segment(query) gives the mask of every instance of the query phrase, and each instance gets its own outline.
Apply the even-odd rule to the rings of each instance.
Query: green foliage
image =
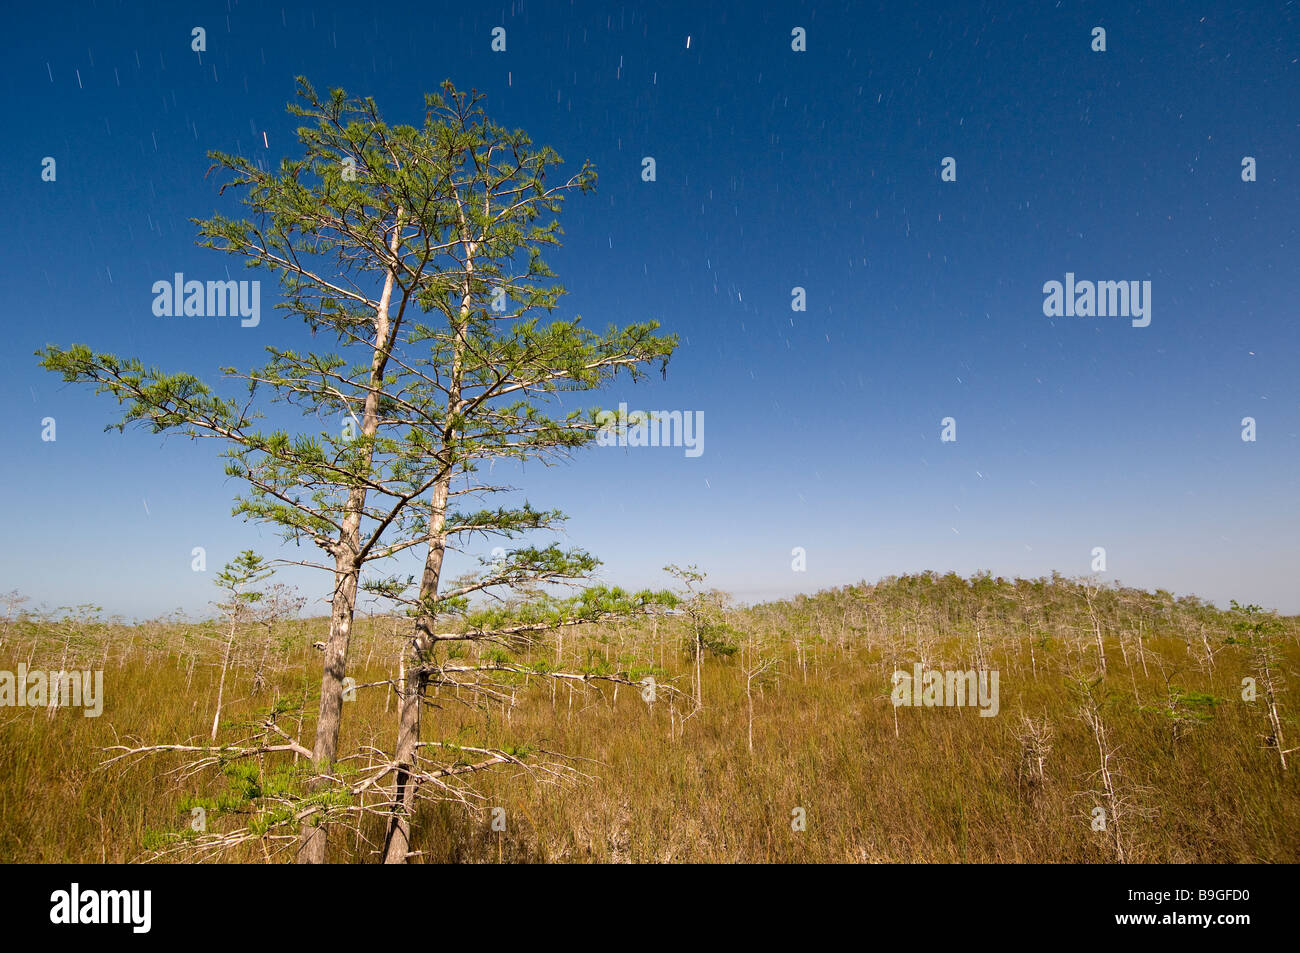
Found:
[[[224,368],[227,378],[247,384],[247,400],[219,396],[194,374],[165,372],[80,345],[39,351],[42,365],[69,381],[89,382],[127,408],[118,428],[137,422],[154,431],[213,438],[225,445],[226,473],[248,484],[234,513],[277,526],[287,540],[308,539],[333,556],[343,547],[361,561],[385,558],[428,537],[429,507],[411,504],[449,473],[473,474],[482,459],[557,458],[596,439],[596,411],[547,414],[545,404],[565,391],[598,389],[625,372],[636,380],[650,362],[664,367],[677,342],[651,321],[596,332],[576,318],[553,317],[563,293],[541,253],[559,244],[558,216],[565,193],[593,189],[596,175],[590,164],[555,182],[558,154],[488,120],[477,95],[458,92],[448,83],[426,98],[422,125],[387,124],[373,99],[350,97],[338,88],[323,96],[302,78],[290,113],[305,121],[297,132],[301,154],[270,170],[242,156],[213,152],[213,168],[227,175],[220,189],[237,192],[252,216],[240,221],[219,213],[196,222],[200,245],[238,256],[279,279],[282,311],[333,337],[336,349],[310,354],[271,344],[268,363],[248,371]],[[453,540],[553,529],[564,516],[523,506],[448,513],[441,533]],[[597,563],[583,555],[523,549],[484,587],[588,573]],[[362,425],[353,431],[257,429],[269,402],[298,407],[308,419],[347,418]],[[371,590],[390,599],[405,599],[412,580],[370,581]],[[361,507],[363,530],[353,542],[342,529],[344,515]],[[394,293],[382,300],[366,289],[387,282]]]
[[[1139,710],[1146,712],[1157,713],[1166,718],[1176,722],[1204,723],[1213,719],[1215,707],[1223,703],[1224,699],[1198,690],[1190,690],[1177,686],[1171,686],[1168,695],[1168,703],[1161,705],[1147,705],[1139,706]]]
[[[220,213],[195,221],[201,246],[236,256],[273,276],[280,288],[279,310],[323,339],[320,348],[306,353],[272,340],[259,367],[222,369],[224,391],[189,372],[174,373],[77,344],[37,352],[45,369],[114,397],[124,414],[117,424],[217,441],[228,474],[244,484],[233,513],[274,527],[287,542],[312,542],[324,555],[315,567],[334,574],[336,588],[364,576],[364,590],[400,606],[416,620],[410,631],[428,636],[435,620],[455,624],[467,638],[524,641],[530,633],[669,610],[678,604],[672,594],[594,586],[563,598],[554,589],[589,583],[600,561],[582,550],[519,540],[561,527],[564,514],[523,504],[458,509],[456,500],[512,491],[480,477],[498,461],[555,463],[597,439],[600,408],[574,409],[568,393],[599,390],[621,378],[640,379],[656,364],[662,374],[678,342],[652,319],[598,330],[579,316],[557,314],[564,291],[542,255],[560,244],[559,213],[567,193],[592,190],[596,173],[588,162],[564,177],[557,153],[487,119],[479,95],[459,92],[449,83],[425,98],[422,123],[388,124],[373,100],[334,89],[323,95],[301,77],[290,113],[300,119],[297,154],[270,168],[243,156],[213,151],[213,169],[247,209],[245,220]],[[448,587],[441,578],[442,553],[497,538],[515,543],[501,559],[485,560],[479,573]],[[232,616],[262,598],[254,587],[268,566],[247,551],[218,575]],[[218,811],[238,811],[265,798],[266,779],[224,766],[229,791],[211,800]],[[418,546],[427,550],[421,576],[375,573],[369,566]],[[707,624],[702,643],[712,651],[731,652],[720,623]],[[298,799],[330,810],[338,792],[329,787]],[[489,608],[473,608],[475,595],[500,596]],[[506,668],[516,665],[504,650],[487,658]],[[261,811],[257,824],[275,826],[281,816]],[[290,427],[285,410],[299,410],[304,423]]]
[[[228,602],[218,605],[232,615],[236,615],[264,598],[264,593],[250,587],[270,577],[273,571],[268,567],[264,559],[251,550],[246,550],[227,564],[217,573],[215,583],[230,594]]]
[[[726,618],[727,596],[716,590],[702,590],[701,585],[708,576],[694,565],[683,568],[671,564],[663,568],[684,584],[685,592],[674,597],[671,605],[686,615],[690,624],[690,633],[685,645],[687,651],[692,654],[707,652],[715,656],[728,657],[736,653],[739,647],[731,640],[739,635]]]
[[[1238,635],[1226,637],[1225,644],[1244,644],[1253,646],[1264,640],[1280,628],[1280,623],[1275,614],[1267,612],[1257,605],[1242,605],[1235,600],[1231,600],[1230,605],[1232,616],[1232,628]]]

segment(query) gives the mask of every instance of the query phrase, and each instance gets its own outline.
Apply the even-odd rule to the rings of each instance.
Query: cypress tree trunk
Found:
[[[384,864],[405,864],[410,847],[410,820],[416,788],[410,776],[417,758],[420,733],[420,712],[429,677],[423,670],[426,654],[433,644],[435,618],[432,609],[438,594],[446,546],[446,521],[456,432],[450,423],[462,409],[463,358],[465,346],[465,327],[469,317],[477,244],[469,240],[463,210],[461,216],[461,240],[466,251],[464,284],[461,290],[460,324],[457,328],[448,401],[448,428],[443,435],[443,449],[448,456],[446,469],[434,485],[428,528],[428,548],[422,573],[415,627],[403,682],[395,760],[399,766],[396,773],[394,801],[386,835]]]
[[[415,787],[410,775],[417,758],[420,733],[420,713],[429,678],[423,669],[426,654],[433,644],[435,618],[429,608],[437,597],[446,545],[445,525],[450,484],[450,471],[435,486],[429,527],[430,541],[421,580],[420,605],[416,619],[416,632],[411,641],[401,684],[398,736],[395,757],[398,766],[394,802],[386,836],[384,863],[389,864],[405,864],[410,848],[410,817],[414,807]]]
[[[336,759],[341,718],[343,687],[359,578],[359,569],[348,565],[351,557],[340,555],[337,560],[335,593],[332,601],[330,633],[325,645],[319,709],[313,753],[313,768],[318,773],[328,772]],[[301,832],[297,857],[298,863],[324,863],[326,859],[326,827],[308,824]]]
[[[324,651],[320,701],[313,755],[314,770],[319,774],[329,771],[336,758],[341,719],[343,688],[362,559],[360,551],[360,526],[367,492],[365,486],[355,486],[349,493],[339,541],[335,551],[335,585],[331,608],[331,627]],[[370,389],[365,399],[361,433],[369,441],[378,430],[379,396],[389,355],[390,339],[389,309],[396,280],[395,270],[389,265],[376,315],[374,344],[369,381]],[[309,824],[301,831],[297,859],[299,863],[324,863],[326,858],[326,826]],[[400,241],[403,219],[402,209],[398,209],[389,244],[390,251],[395,255]]]

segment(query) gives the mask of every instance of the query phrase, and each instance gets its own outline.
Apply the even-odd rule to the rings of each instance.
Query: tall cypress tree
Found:
[[[425,550],[421,577],[408,585],[393,576],[370,581],[376,591],[408,604],[413,620],[409,651],[413,689],[404,691],[397,765],[411,766],[418,729],[418,699],[430,683],[439,615],[463,613],[474,592],[586,579],[598,563],[588,553],[551,546],[516,548],[475,581],[443,591],[443,558],[454,540],[554,528],[563,515],[520,505],[470,511],[456,508],[455,499],[509,490],[477,480],[482,460],[556,459],[595,439],[599,408],[557,412],[549,408],[564,392],[600,389],[622,371],[636,378],[653,362],[665,366],[677,342],[651,321],[594,331],[578,320],[553,317],[564,291],[541,257],[544,248],[559,244],[558,213],[566,193],[593,189],[596,175],[589,163],[552,186],[545,177],[562,162],[554,151],[488,120],[477,95],[458,92],[449,83],[426,99],[423,125],[387,125],[372,99],[350,98],[340,89],[323,98],[301,77],[291,113],[307,120],[297,135],[304,154],[271,172],[240,156],[212,152],[214,164],[253,212],[253,219],[196,219],[201,244],[239,256],[279,278],[283,310],[338,346],[329,353],[271,346],[266,364],[248,371],[223,368],[225,379],[247,385],[247,397],[221,396],[193,373],[170,373],[80,345],[39,351],[44,367],[110,394],[127,409],[117,428],[133,425],[222,441],[229,474],[247,483],[235,513],[278,527],[287,539],[314,543],[325,558],[281,561],[330,571],[333,583],[312,762],[319,778],[328,777],[337,758],[344,683],[357,596],[365,566],[418,546]],[[547,602],[546,612],[508,627],[520,631],[601,618],[644,609],[659,597],[601,592],[581,602]],[[337,431],[258,427],[271,403],[297,407],[308,420],[327,415],[356,422]],[[318,863],[325,858],[326,826],[304,825],[298,860]],[[398,767],[397,804],[407,803]]]

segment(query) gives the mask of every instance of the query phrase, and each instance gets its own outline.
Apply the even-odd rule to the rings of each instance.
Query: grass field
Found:
[[[637,685],[520,676],[506,697],[484,700],[465,690],[435,692],[421,724],[424,741],[520,752],[521,760],[451,782],[444,800],[422,804],[413,824],[415,860],[473,862],[1295,862],[1300,860],[1300,751],[1283,769],[1280,753],[1299,739],[1294,671],[1300,652],[1300,619],[1214,608],[1199,601],[1060,578],[1016,581],[923,574],[825,592],[813,597],[717,612],[716,643],[700,657],[699,705],[688,621],[679,614],[628,626],[571,628],[562,639],[515,647],[508,658],[587,672],[654,670],[664,690],[648,705]],[[154,859],[161,833],[186,831],[196,795],[211,807],[237,783],[267,792],[295,755],[264,755],[236,776],[218,766],[191,772],[184,753],[155,753],[102,766],[113,744],[209,743],[224,641],[220,622],[161,621],[130,626],[98,622],[89,611],[11,617],[0,645],[0,669],[103,669],[104,713],[91,719],[75,708],[0,707],[0,859],[13,862],[128,862]],[[301,705],[278,723],[310,744],[325,620],[300,620],[240,633],[226,683],[220,741],[243,739],[275,697]],[[998,671],[998,715],[983,718],[975,707],[897,707],[890,701],[893,672],[924,669]],[[345,706],[342,745],[357,769],[382,761],[397,733],[394,692],[381,685],[362,689]],[[402,619],[359,618],[348,672],[362,685],[394,677]],[[331,831],[330,859],[372,863],[383,838],[382,818],[364,811]],[[291,861],[291,840],[251,837],[220,856],[227,861]],[[244,792],[208,818],[212,828],[234,829],[254,821],[266,803]],[[1244,701],[1243,679],[1254,679],[1256,698]],[[197,857],[185,846],[165,859]]]

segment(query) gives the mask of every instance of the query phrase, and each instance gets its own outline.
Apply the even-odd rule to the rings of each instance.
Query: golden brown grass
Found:
[[[416,818],[413,847],[424,861],[663,862],[1113,862],[1113,839],[1091,825],[1100,753],[1071,681],[1098,669],[1094,631],[1080,585],[1064,580],[1004,583],[927,575],[856,587],[730,614],[737,654],[705,659],[702,710],[692,716],[689,698],[648,706],[633,687],[586,690],[531,677],[512,710],[443,696],[425,718],[423,738],[484,746],[527,745],[567,755],[582,777],[556,785],[515,767],[477,775],[470,804],[426,804]],[[1242,678],[1253,675],[1251,653],[1234,639],[1233,616],[1193,601],[1120,588],[1095,593],[1108,670],[1095,692],[1119,772],[1118,789],[1134,812],[1121,819],[1127,860],[1145,862],[1295,862],[1300,859],[1300,756],[1285,773],[1268,743],[1263,701],[1242,701]],[[184,829],[183,797],[222,790],[224,781],[210,773],[185,781],[167,773],[182,761],[171,754],[101,770],[103,748],[120,742],[202,741],[211,723],[219,656],[199,625],[153,623],[143,627],[95,626],[79,632],[70,659],[105,668],[105,713],[0,708],[0,860],[29,862],[128,862],[146,858],[147,832]],[[309,699],[301,737],[309,739],[323,621],[289,623],[276,632],[265,691],[252,694],[252,672],[264,647],[256,634],[229,681],[222,738],[233,740],[274,694]],[[606,660],[615,668],[654,663],[681,689],[690,690],[692,668],[678,620],[654,627],[604,627],[565,639],[562,662],[571,669]],[[898,708],[890,704],[890,675],[925,656],[927,667],[1000,670],[1000,714],[983,719],[975,708]],[[346,709],[343,751],[394,746],[396,706],[383,688],[363,692]],[[30,617],[11,627],[0,651],[0,669],[58,667],[67,632]],[[387,678],[397,650],[389,622],[360,621],[351,671],[360,683]],[[1023,772],[1020,714],[1049,719],[1053,732],[1041,782]],[[382,832],[375,819],[331,835],[332,860],[371,861]],[[1173,687],[1219,699],[1176,743],[1167,707]],[[754,752],[748,749],[744,668],[763,654],[782,663],[754,689]],[[1280,619],[1272,637],[1292,671],[1298,654],[1296,619]],[[1278,696],[1290,745],[1300,744],[1293,687]],[[229,860],[290,859],[269,845],[243,845]],[[558,647],[549,642],[519,657],[554,659]],[[490,829],[492,807],[505,808],[505,832]],[[796,807],[806,813],[806,830],[791,829]]]

